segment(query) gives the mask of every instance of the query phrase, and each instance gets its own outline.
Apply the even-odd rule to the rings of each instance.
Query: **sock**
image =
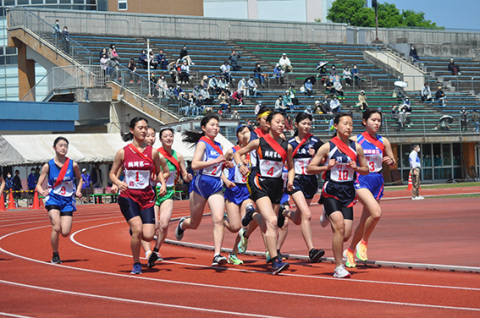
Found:
[[[154,250],[154,252],[158,253],[159,251],[159,249],[155,247]]]

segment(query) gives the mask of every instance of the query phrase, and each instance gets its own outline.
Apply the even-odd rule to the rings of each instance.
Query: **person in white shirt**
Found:
[[[432,100],[432,96],[430,87],[429,87],[428,83],[425,83],[424,86],[421,91],[421,98],[422,102],[426,101],[430,101]]]
[[[410,172],[412,180],[412,200],[422,200],[425,198],[419,195],[420,181],[420,173],[421,165],[420,160],[418,156],[418,154],[420,151],[420,146],[419,144],[415,144],[409,156],[409,161],[411,169]]]
[[[280,66],[285,73],[292,72],[293,69],[290,61],[286,53],[283,53],[283,54],[279,61]]]

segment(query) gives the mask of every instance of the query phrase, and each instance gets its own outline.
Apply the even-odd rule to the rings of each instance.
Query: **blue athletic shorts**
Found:
[[[290,197],[287,193],[286,190],[285,190],[282,196],[280,203],[282,205],[286,203],[288,204]]]
[[[122,213],[127,221],[134,217],[139,216],[141,219],[143,224],[155,224],[155,215],[153,206],[142,211],[139,204],[130,198],[120,196],[118,199],[118,203],[120,207]]]
[[[323,200],[327,198],[331,198],[339,202],[340,206],[344,208],[348,208],[353,207],[356,202],[356,191],[354,186],[353,181],[349,182],[342,182],[326,181],[322,189],[322,193],[321,198],[319,202],[320,204],[324,204]]]
[[[304,195],[306,199],[312,199],[314,195],[318,192],[318,179],[316,175],[295,175],[294,181],[293,184],[293,190],[289,192],[290,196],[299,191],[303,192]]]
[[[66,197],[52,193],[50,193],[46,198],[45,206],[48,211],[52,210],[53,209],[58,209],[61,213],[61,215],[68,215],[66,214],[67,212],[70,216],[72,212],[76,211],[76,202],[73,196]]]
[[[384,179],[382,174],[373,172],[366,175],[358,175],[355,185],[356,190],[364,188],[369,190],[372,194],[375,199],[380,199],[383,197],[384,187]]]
[[[226,199],[235,204],[239,206],[246,200],[250,198],[250,194],[246,185],[247,184],[237,184],[236,187],[230,188],[226,188],[225,193],[225,199]]]
[[[223,183],[221,179],[217,177],[209,176],[207,175],[197,174],[192,182],[193,184],[192,190],[200,195],[205,198],[209,198],[213,194],[219,193],[223,195]]]

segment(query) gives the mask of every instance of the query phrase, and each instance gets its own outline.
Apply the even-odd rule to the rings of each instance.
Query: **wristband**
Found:
[[[241,162],[235,166],[237,167],[238,168],[239,168],[244,165],[243,162]]]

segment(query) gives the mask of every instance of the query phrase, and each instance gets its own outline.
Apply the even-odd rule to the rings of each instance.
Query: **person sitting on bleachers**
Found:
[[[328,74],[327,70],[326,65],[327,62],[319,62],[316,69],[319,70],[319,74],[317,76],[320,80],[321,85],[326,86],[328,78]],[[319,65],[324,64],[321,66]]]
[[[289,109],[291,113],[293,111],[295,107],[292,101],[291,94],[290,90],[286,90],[284,95],[283,98],[283,105]]]
[[[336,115],[337,113],[341,112],[341,104],[336,95],[333,99],[330,103],[330,109],[332,113],[332,114]]]
[[[410,49],[409,55],[412,59],[413,62],[419,62],[420,60],[420,59],[418,55],[417,51],[414,45],[412,45]]]
[[[395,86],[392,96],[393,98],[397,98],[397,100],[403,100],[405,98],[406,94],[403,88],[398,86]]]
[[[286,114],[286,112],[288,108],[287,107],[283,102],[283,97],[280,95],[276,101],[275,104],[275,111],[282,112],[280,113]]]
[[[438,91],[437,89],[435,96],[435,99],[439,104],[440,105],[444,107],[446,106],[446,101],[445,101],[447,97],[444,93],[442,89],[442,87],[438,87]]]
[[[448,65],[448,69],[452,74],[452,75],[456,76],[457,75],[461,75],[460,68],[457,64],[456,66],[454,59],[450,59],[450,63]]]
[[[247,92],[247,96],[254,95],[252,96],[257,97],[257,92],[258,86],[255,81],[253,76],[252,74],[247,82],[248,91]]]
[[[258,78],[259,83],[263,88],[264,86],[265,76],[261,67],[261,64],[257,62],[254,69],[253,70],[254,76],[257,80]]]
[[[424,83],[424,86],[422,87],[421,94],[421,101],[423,102],[427,101],[431,101],[432,100],[432,96],[430,87],[429,87],[428,83]]]
[[[356,64],[353,64],[353,67],[351,71],[355,85],[361,89],[362,89],[362,82],[360,76],[359,70]]]
[[[193,63],[191,58],[187,50],[187,49],[186,45],[184,45],[181,50],[179,56],[180,54],[180,60],[186,60],[189,66],[191,65],[195,65],[195,63]]]
[[[133,58],[131,58],[128,63],[127,67],[130,71],[129,76],[130,74],[130,81],[128,82],[133,83],[137,81],[137,78],[139,82],[140,80],[137,75],[136,72],[137,68]]]
[[[217,100],[218,103],[221,108],[226,109],[226,108],[228,105],[228,97],[226,93],[226,91],[222,91],[218,97]]]
[[[176,86],[173,91],[174,95],[180,100],[181,98],[185,99],[186,97],[185,91],[184,93],[183,90],[180,85],[176,85]]]
[[[241,119],[241,116],[239,114],[237,109],[235,108],[233,108],[232,115],[231,114],[231,119],[237,120]]]
[[[325,95],[323,102],[322,102],[318,100],[315,103],[315,105],[313,111],[314,115],[319,115],[319,118],[323,118],[327,123],[327,116],[332,114],[330,110],[330,102],[328,99],[328,95]]]
[[[218,86],[218,82],[215,74],[213,74],[210,79],[208,83],[209,89],[209,91],[210,95],[215,96],[219,94],[220,93],[220,89]]]
[[[401,111],[400,110],[397,117],[397,121],[398,125],[397,130],[398,132],[403,131],[405,131],[406,115],[405,109]]]
[[[154,51],[150,49],[149,53],[147,59],[148,57],[148,61],[150,64],[150,68],[153,69],[157,69],[158,63],[153,52]]]
[[[352,75],[351,70],[347,67],[345,67],[343,71],[343,78],[345,81],[345,85],[347,86],[351,86],[352,84]]]
[[[232,71],[238,71],[243,67],[239,65],[238,64],[238,60],[242,57],[234,50],[233,49],[228,59],[230,60],[231,64]]]
[[[227,119],[231,119],[232,113],[232,109],[230,105],[227,105],[227,106],[224,112],[223,117],[223,118]]]
[[[334,78],[338,75],[337,74],[336,66],[333,64],[331,67],[330,72],[330,76]]]
[[[283,53],[281,59],[280,57],[279,63],[283,71],[286,73],[292,72],[293,68],[291,62],[287,56],[287,54],[285,53]]]
[[[184,60],[181,67],[180,78],[180,82],[183,84],[189,83],[190,76],[189,71],[190,71],[189,67],[187,63],[188,62]]]
[[[366,92],[362,90],[358,96],[358,101],[357,105],[360,109],[363,112],[367,110],[368,108],[367,98],[365,93]]]
[[[247,93],[247,88],[248,90],[247,83],[244,77],[242,77],[242,79],[238,82],[237,89],[237,90],[241,91],[243,96],[245,96]]]
[[[334,79],[334,85],[333,85],[335,92],[334,94],[340,97],[338,98],[340,99],[345,99],[344,96],[343,87],[341,84],[340,80],[340,76],[338,74]]]
[[[400,112],[405,111],[406,115],[406,126],[409,127],[413,126],[411,118],[412,107],[411,106],[410,101],[408,97],[404,97],[406,98],[404,99],[402,105],[399,106],[399,110]]]
[[[235,104],[236,105],[243,105],[243,94],[241,90],[237,90],[232,94],[231,99]]]
[[[205,108],[205,102],[201,94],[195,101],[195,115],[197,116],[202,114]]]
[[[313,96],[315,93],[313,89],[313,85],[311,79],[307,79],[307,80],[304,84],[304,93],[309,96],[313,98]]]
[[[108,58],[108,51],[106,47],[104,47],[100,53],[99,55],[99,59],[101,59],[103,55],[106,55]]]
[[[139,56],[138,61],[139,66],[140,66],[145,69],[147,69],[148,63],[148,59],[145,48],[143,49]]]
[[[179,75],[180,73],[180,65],[178,65],[176,61],[170,62],[167,68],[171,77],[172,82],[175,83],[179,83],[180,81]]]
[[[276,80],[277,85],[281,83],[283,86],[284,82],[284,72],[281,68],[280,64],[278,63],[277,63],[273,71],[274,72],[274,76]]]
[[[228,61],[226,61],[220,66],[220,70],[221,74],[227,81],[229,84],[231,81],[231,76],[230,72],[231,68]]]
[[[157,64],[160,66],[160,69],[165,70],[167,70],[168,62],[168,61],[165,54],[164,53],[163,49],[160,49],[160,50],[156,57]]]
[[[334,81],[334,77],[330,75],[327,80],[326,85],[326,93],[333,94],[331,95],[335,94]]]
[[[229,84],[224,76],[221,76],[219,80],[218,81],[218,86],[220,90],[220,92],[227,92],[227,94],[230,94],[229,89]]]

